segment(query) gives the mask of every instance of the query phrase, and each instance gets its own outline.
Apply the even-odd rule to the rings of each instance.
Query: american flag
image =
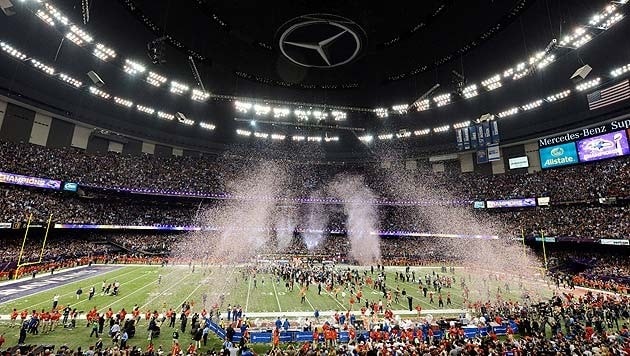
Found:
[[[587,95],[588,104],[590,110],[594,110],[625,100],[630,99],[630,80],[625,80],[609,87],[604,89],[598,90],[594,92]]]

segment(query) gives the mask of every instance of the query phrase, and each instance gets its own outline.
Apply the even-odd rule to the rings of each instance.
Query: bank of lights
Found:
[[[463,89],[462,94],[466,99],[474,97],[478,95],[478,89],[476,84],[473,84],[468,86]]]
[[[386,134],[381,134],[376,137],[380,140],[390,140],[394,138],[394,135],[390,133]]]
[[[339,137],[337,136],[327,136],[325,137],[324,138],[324,142],[337,142],[339,141]]]
[[[554,102],[563,99],[567,97],[571,94],[571,90],[564,90],[564,91],[548,96],[546,99],[547,102]]]
[[[75,25],[71,25],[70,30],[66,35],[66,39],[67,38],[71,41],[80,46],[83,46],[93,41],[93,37],[86,32]]]
[[[47,24],[51,26],[55,26],[55,22],[51,16],[43,10],[42,9],[38,9],[36,12],[36,16],[37,16],[43,21]]]
[[[415,136],[423,136],[428,135],[431,131],[431,129],[430,128],[426,128],[424,129],[416,130],[413,132]]]
[[[450,129],[450,125],[445,125],[441,126],[438,127],[434,128],[433,127],[433,132],[438,133],[442,133],[446,132]]]
[[[142,112],[146,114],[150,115],[154,114],[155,110],[155,109],[145,106],[141,105],[137,105],[136,107],[138,111]]]
[[[53,75],[55,73],[55,69],[52,67],[42,63],[35,59],[31,59],[31,64],[37,69],[49,75]]]
[[[236,130],[237,135],[244,136],[251,136],[251,131],[250,131],[239,129]]]
[[[566,36],[560,41],[559,45],[562,47],[569,47],[578,48],[588,42],[592,39],[592,35],[583,27],[577,27],[572,34]]]
[[[292,140],[298,142],[307,140],[305,136],[297,135],[296,136],[292,136]]]
[[[76,79],[75,79],[64,73],[60,73],[59,76],[60,79],[65,82],[77,88],[81,87],[82,86],[82,82]]]
[[[386,108],[375,108],[374,111],[377,117],[380,118],[387,118],[388,116],[388,109]]]
[[[412,133],[412,132],[404,130],[402,130],[396,133],[396,137],[400,139],[407,138],[411,137]]]
[[[294,109],[294,114],[298,119],[299,120],[308,120],[308,118],[310,115],[310,111],[300,109],[296,109],[295,111]]]
[[[538,62],[537,67],[538,69],[542,69],[546,67],[554,61],[555,61],[555,56],[554,54],[550,54],[546,56],[543,59]]]
[[[321,142],[323,140],[321,136],[308,136],[307,138],[307,142]]]
[[[312,113],[313,118],[317,120],[319,120],[326,119],[328,116],[329,115],[325,112],[318,110],[313,110]]]
[[[392,110],[402,115],[402,114],[406,114],[408,109],[408,105],[406,104],[398,104],[392,106]]]
[[[27,59],[27,56],[18,50],[14,48],[10,45],[4,42],[0,42],[0,48],[6,53],[18,59],[23,61]]]
[[[167,78],[161,75],[151,71],[147,74],[146,82],[156,87],[160,87],[161,86],[165,83],[167,82]]]
[[[264,116],[268,115],[271,111],[271,107],[267,105],[254,104],[254,111],[255,115],[260,116]]]
[[[169,120],[170,121],[174,120],[175,116],[172,114],[160,111],[157,112],[157,117],[161,119]]]
[[[210,130],[211,131],[216,129],[216,126],[213,124],[205,122],[200,122],[199,125],[202,128],[206,130]]]
[[[374,136],[372,135],[366,134],[368,135],[359,136],[358,139],[363,142],[368,143],[372,142],[374,138]]]
[[[601,78],[597,77],[597,78],[584,82],[581,83],[576,86],[576,90],[582,92],[580,91],[584,91],[590,89],[599,85],[601,81]]]
[[[617,7],[615,4],[609,4],[603,11],[594,15],[589,22],[589,25],[595,27],[606,30],[619,21],[623,18],[623,15],[617,12],[616,13]],[[624,4],[628,1],[625,1],[621,4]]]
[[[250,103],[246,102],[242,102],[237,100],[238,101],[234,101],[234,105],[237,112],[246,113],[251,109],[253,105]]]
[[[189,90],[189,87],[186,85],[175,81],[171,81],[170,90],[170,92],[176,94],[180,95],[183,94]]]
[[[114,50],[100,43],[97,43],[93,51],[93,55],[102,60],[103,61],[108,61],[108,60],[116,58],[117,54]]]
[[[331,110],[331,115],[334,119],[336,121],[341,121],[346,120],[347,116],[347,113],[342,111],[337,110],[333,110],[332,112]]]
[[[502,86],[501,79],[501,75],[497,74],[496,75],[481,82],[482,86],[483,86],[489,91],[495,90],[496,89]]]
[[[89,86],[89,92],[94,95],[100,97],[104,99],[110,99],[111,97],[111,95],[95,87],[91,86],[90,88]]]
[[[195,121],[194,120],[182,117],[178,117],[177,120],[178,122],[189,126],[193,126],[195,123]]]
[[[291,111],[289,108],[283,107],[274,107],[273,110],[273,117],[276,118],[283,118],[288,117]]]
[[[191,98],[192,100],[200,102],[204,102],[208,100],[210,96],[210,94],[204,91],[197,89],[193,89],[192,91]]]
[[[542,99],[538,99],[538,100],[533,101],[524,105],[521,107],[523,111],[527,111],[540,107],[543,103],[544,102]]]
[[[69,23],[67,17],[63,16],[60,11],[55,8],[55,7],[48,3],[44,3],[44,6],[46,10],[51,15],[58,21],[64,25],[66,27]]]
[[[446,93],[437,96],[433,98],[434,102],[436,103],[437,107],[441,107],[450,103],[451,101],[451,95],[450,93]]]
[[[273,140],[280,141],[280,140],[284,140],[286,137],[285,135],[281,134],[271,134],[270,138]]]
[[[146,71],[146,67],[145,67],[139,63],[133,61],[128,59],[125,59],[125,63],[123,67],[123,70],[127,73],[134,76],[138,74],[143,73]]]
[[[430,107],[430,100],[428,99],[424,99],[417,102],[416,103],[417,111],[425,111],[429,109]]]
[[[130,108],[131,107],[133,106],[133,102],[130,100],[118,97],[114,97],[114,102],[119,105]]]
[[[268,133],[257,132],[255,132],[253,133],[254,137],[259,138],[266,139],[270,136],[269,135]]]
[[[511,116],[516,114],[520,111],[519,110],[517,107],[513,107],[513,108],[508,109],[501,112],[496,115],[500,118],[503,118]]]
[[[464,128],[470,126],[471,121],[463,121],[465,122],[461,122],[453,124],[453,128],[455,129]]]
[[[612,71],[611,72],[611,76],[616,77],[617,77],[630,71],[630,64],[627,64],[623,66],[615,69]]]

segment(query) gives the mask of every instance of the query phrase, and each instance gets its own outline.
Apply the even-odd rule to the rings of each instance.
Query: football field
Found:
[[[219,309],[224,317],[228,304],[242,306],[246,317],[255,322],[286,316],[293,320],[311,316],[316,308],[324,316],[347,309],[358,311],[367,299],[371,302],[386,301],[382,293],[367,285],[363,286],[361,305],[357,303],[351,304],[349,291],[340,289],[318,293],[317,285],[311,285],[305,296],[305,302],[301,302],[299,287],[290,292],[283,281],[270,274],[258,274],[255,280],[246,276],[242,267],[197,267],[193,269],[189,266],[93,266],[96,272],[79,276],[57,284],[52,283],[54,277],[62,279],[63,271],[53,276],[44,275],[34,279],[26,278],[27,285],[3,285],[0,289],[4,295],[0,308],[1,322],[0,333],[4,333],[8,345],[16,345],[20,327],[10,327],[8,317],[12,310],[51,310],[54,295],[59,295],[59,306],[67,305],[83,312],[77,319],[77,326],[74,330],[60,327],[50,333],[28,336],[26,343],[59,345],[66,342],[71,347],[92,345],[96,339],[89,339],[90,329],[86,327],[85,312],[95,307],[101,313],[111,308],[115,313],[124,308],[129,312],[137,305],[143,316],[146,311],[157,310],[160,314],[169,308],[178,311],[183,302],[191,302],[194,312],[199,312],[204,308],[209,309],[222,300]],[[456,315],[464,309],[460,280],[469,278],[465,271],[457,269],[454,274],[440,272],[440,267],[412,267],[417,279],[433,273],[453,276],[455,281],[450,288],[443,288],[442,293],[445,305],[442,309],[438,307],[438,293],[434,291],[434,303],[423,297],[417,283],[395,280],[394,271],[404,271],[403,267],[387,267],[385,271],[387,288],[393,290],[398,289],[413,297],[413,306],[421,305],[424,314],[441,315]],[[398,315],[417,316],[416,311],[408,312],[407,298],[401,295],[398,302],[392,301],[391,309]],[[138,326],[136,337],[130,340],[129,345],[146,346],[147,322],[143,319]],[[108,283],[119,281],[120,293],[116,296],[101,294],[102,281]],[[521,295],[516,282],[509,282],[512,292],[501,291],[504,299],[520,300]],[[164,324],[161,339],[156,344],[170,345],[170,331]],[[498,287],[505,288],[505,281],[489,282],[488,290],[495,292]],[[88,289],[93,286],[97,291],[92,300],[88,300]],[[470,299],[480,299],[479,292],[471,291]],[[451,295],[452,305],[446,305],[447,292]],[[83,294],[77,299],[76,292],[82,288]],[[182,335],[182,340],[187,341],[190,337]]]

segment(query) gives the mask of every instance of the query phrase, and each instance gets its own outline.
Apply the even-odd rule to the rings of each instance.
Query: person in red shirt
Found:
[[[3,345],[5,341],[4,334],[0,334],[0,347],[2,347],[2,345]]]
[[[15,327],[16,323],[16,319],[17,319],[19,312],[18,314],[17,309],[14,308],[13,311],[10,316],[10,320],[11,322],[10,327]]]
[[[316,346],[318,344],[319,340],[319,334],[318,329],[319,328],[315,327],[313,333],[313,342]]]

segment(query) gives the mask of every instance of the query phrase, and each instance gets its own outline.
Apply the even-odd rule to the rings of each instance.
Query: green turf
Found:
[[[223,313],[228,303],[243,306],[246,312],[272,312],[279,317],[284,312],[298,311],[311,312],[315,309],[322,311],[349,309],[349,295],[342,296],[341,290],[337,297],[324,291],[318,295],[316,286],[311,286],[306,295],[306,303],[300,304],[299,287],[292,291],[287,291],[283,282],[277,283],[272,275],[258,274],[256,288],[254,288],[251,278],[245,281],[239,268],[197,268],[193,274],[189,267],[177,266],[170,267],[148,266],[126,266],[114,271],[18,299],[0,305],[0,314],[9,314],[13,308],[32,310],[50,309],[54,294],[60,294],[60,305],[70,304],[74,308],[86,311],[95,306],[100,312],[111,308],[115,312],[123,308],[129,311],[137,304],[143,313],[148,310],[162,310],[172,307],[178,310],[182,302],[192,300],[196,302],[194,309],[199,312],[203,293],[208,296],[208,305],[219,294],[225,294],[225,301],[221,309]],[[89,339],[90,329],[85,327],[86,323],[83,315],[77,323],[77,328],[73,330],[58,328],[52,333],[27,337],[27,343],[50,344],[59,345],[65,343],[74,348],[80,345],[84,348],[94,343],[96,339]],[[414,297],[414,306],[419,304],[424,309],[437,309],[437,292],[434,305],[428,304],[428,298],[421,297],[421,292],[415,283],[395,282],[393,268],[386,269],[388,288],[394,289],[398,286]],[[466,277],[465,272],[458,270],[456,273],[457,281],[450,290],[445,287],[442,291],[444,297],[449,290],[454,304],[445,308],[462,309],[462,292],[459,286],[460,277]],[[117,280],[121,283],[121,292],[118,297],[100,295],[101,282],[105,279],[109,282]],[[4,333],[7,342],[4,346],[17,344],[19,328],[10,328],[6,319],[0,325],[0,333]],[[144,317],[137,329],[136,338],[130,339],[129,344],[146,347],[146,323]],[[75,293],[80,286],[85,291],[92,285],[98,290],[93,300],[88,301],[86,292],[77,301]],[[161,338],[153,343],[169,348],[171,330],[164,324]],[[223,291],[209,290],[207,286],[212,279],[225,279],[227,287]],[[377,301],[382,298],[382,294],[367,287],[363,287],[363,296],[371,301]],[[440,273],[440,268],[422,269],[415,274],[420,277],[433,272]],[[392,309],[407,309],[406,300],[401,296],[400,303],[392,306]],[[504,298],[521,299],[517,294],[504,293]],[[220,341],[214,338],[211,345],[205,348],[219,347]],[[190,339],[187,334],[180,339],[186,347]],[[497,283],[491,283],[491,289],[496,290]],[[356,303],[352,309],[357,310],[361,307]],[[159,275],[162,275],[161,284],[157,284]],[[478,295],[471,293],[471,298],[478,299]],[[106,344],[108,339],[104,337]]]

